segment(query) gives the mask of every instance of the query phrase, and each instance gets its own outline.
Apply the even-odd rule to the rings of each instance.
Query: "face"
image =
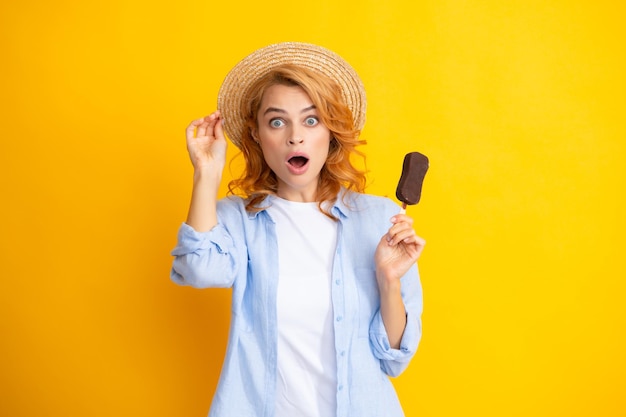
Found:
[[[278,196],[287,200],[307,202],[316,201],[316,196],[319,176],[328,156],[331,136],[329,129],[321,123],[317,110],[309,97],[300,86],[273,85],[266,90],[262,99],[257,117],[257,129],[252,135],[260,145],[266,162],[278,178]]]

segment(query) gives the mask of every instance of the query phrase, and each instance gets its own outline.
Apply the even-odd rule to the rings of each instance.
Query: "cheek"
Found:
[[[333,140],[332,136],[329,131],[328,133],[325,137],[324,142],[325,149],[325,153],[329,154],[331,150],[331,147]]]
[[[279,129],[272,129],[268,127],[263,126],[257,129],[257,137],[259,141],[265,144],[265,146],[274,146],[281,143],[284,138],[285,134],[283,130]]]
[[[265,162],[270,168],[270,169],[274,170],[282,165],[282,161],[280,156],[280,152],[277,151],[272,145],[272,144],[266,141],[262,147],[261,145],[262,157]]]

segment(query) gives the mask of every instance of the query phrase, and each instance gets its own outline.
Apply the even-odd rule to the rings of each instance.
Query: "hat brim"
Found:
[[[252,53],[239,62],[226,76],[218,93],[218,108],[225,120],[224,129],[226,134],[235,145],[240,149],[245,127],[244,116],[241,112],[241,103],[251,85],[261,77],[280,65],[291,64],[304,67],[322,74],[336,81],[341,88],[343,97],[353,116],[355,128],[361,130],[365,124],[366,98],[364,87],[357,73],[345,60],[335,53],[325,48],[311,44],[295,42],[285,42],[267,46]]]

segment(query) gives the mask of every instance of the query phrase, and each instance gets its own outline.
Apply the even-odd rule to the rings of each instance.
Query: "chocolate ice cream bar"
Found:
[[[396,190],[396,196],[403,204],[403,208],[406,208],[406,205],[413,205],[418,203],[421,197],[422,185],[425,175],[429,167],[429,161],[426,156],[418,152],[407,153],[404,159],[402,174]]]

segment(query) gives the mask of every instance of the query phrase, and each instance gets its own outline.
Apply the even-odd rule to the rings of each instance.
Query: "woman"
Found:
[[[416,262],[426,243],[413,232],[412,221],[389,199],[363,194],[365,176],[350,163],[364,122],[365,98],[362,84],[353,69],[336,54],[318,46],[298,43],[282,43],[262,48],[241,61],[226,77],[218,98],[219,111],[191,123],[187,130],[187,146],[194,169],[193,191],[188,217],[180,229],[171,276],[175,282],[198,287],[232,287],[232,316],[228,348],[209,416],[400,416],[404,414],[388,376],[397,376],[407,367],[417,348],[421,334],[422,296]],[[224,131],[243,153],[246,164],[243,175],[230,183],[230,190],[245,196],[216,199],[225,162],[226,146]]]

